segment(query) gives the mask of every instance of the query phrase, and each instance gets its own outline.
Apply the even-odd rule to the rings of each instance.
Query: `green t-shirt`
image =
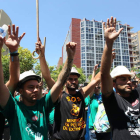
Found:
[[[85,101],[86,107],[89,103],[90,110],[89,123],[89,129],[94,129],[93,123],[94,125],[95,117],[97,112],[98,106],[98,102],[96,98],[94,97],[96,96],[92,96],[91,99],[89,95],[86,99],[85,97]]]
[[[54,122],[54,107],[53,109],[49,114],[49,124],[53,124]]]
[[[10,126],[10,130],[11,140],[48,140],[48,131],[47,124],[50,112],[54,106],[53,102],[52,101],[50,91],[49,93],[44,96],[44,97],[37,101],[36,105],[32,106],[27,106],[21,102],[19,102],[13,98],[11,94],[7,103],[7,104],[2,112],[4,115],[8,120]]]

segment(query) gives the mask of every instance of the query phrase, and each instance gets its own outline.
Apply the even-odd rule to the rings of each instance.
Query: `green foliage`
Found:
[[[23,49],[22,47],[19,47],[18,51],[19,53],[20,67],[20,73],[24,73],[22,72],[30,70],[33,68],[34,64],[38,63],[36,62],[38,61],[32,58],[32,54],[27,48]]]
[[[31,70],[33,67],[33,65],[38,61],[34,59],[33,60],[31,52],[27,49],[23,49],[22,47],[19,47],[18,51],[19,55],[20,65],[20,73],[24,72],[25,71]],[[8,53],[7,55],[3,55],[2,58],[2,64],[3,68],[4,78],[5,84],[9,79],[9,66],[10,56]]]
[[[9,58],[10,60],[9,56],[10,58],[9,54],[5,55],[2,55],[2,64],[4,77],[4,82],[6,83],[9,79]]]
[[[60,73],[64,65],[59,66],[59,68],[58,68],[55,66],[50,66],[48,65],[50,72],[52,78],[56,81],[57,81],[59,73]],[[83,73],[83,69],[82,68],[78,68],[74,65],[72,66],[76,67],[77,70],[80,74],[81,75],[78,80],[79,80],[79,84],[81,84],[85,82],[86,78],[86,77]],[[39,75],[41,74],[40,65],[38,62],[37,65],[35,67],[35,72],[38,76]],[[47,86],[46,84],[45,86]]]
[[[136,77],[139,78],[140,78],[140,69],[135,68],[137,67],[132,67],[130,71],[132,71],[136,73]]]

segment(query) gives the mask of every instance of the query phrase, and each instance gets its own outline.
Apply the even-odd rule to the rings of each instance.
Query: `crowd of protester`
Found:
[[[12,32],[10,26],[8,26],[8,38],[6,39],[0,37],[0,77],[1,81],[0,88],[0,139],[9,140],[63,140],[136,140],[140,139],[140,90],[138,86],[138,81],[133,73],[132,73],[124,66],[117,66],[110,72],[110,71],[115,54],[113,48],[113,42],[119,35],[123,29],[116,30],[116,18],[111,17],[111,19],[107,19],[107,22],[103,24],[104,29],[105,45],[101,61],[101,67],[99,72],[95,74],[100,65],[98,64],[94,66],[92,77],[88,85],[79,88],[78,79],[80,75],[76,68],[72,67],[77,45],[75,42],[68,42],[66,45],[67,58],[63,68],[58,77],[56,82],[52,79],[49,70],[45,57],[45,49],[40,40],[36,44],[36,52],[41,54],[39,58],[42,75],[47,85],[47,92],[45,93],[43,89],[43,85],[41,77],[35,74],[32,70],[26,71],[20,74],[20,68],[18,54],[19,56],[18,49],[20,42],[26,33],[24,33],[18,38],[18,33],[19,27],[12,26]],[[2,55],[2,48],[4,43],[9,48],[10,54],[9,74],[10,74],[8,83],[4,83],[4,77],[1,59]]]

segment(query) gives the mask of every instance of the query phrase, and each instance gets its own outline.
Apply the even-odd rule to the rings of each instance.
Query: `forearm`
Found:
[[[62,88],[63,87],[66,81],[69,76],[73,62],[73,58],[67,58],[67,59],[63,68],[60,74],[59,74],[57,82],[61,84]]]
[[[16,88],[19,81],[20,71],[19,57],[17,56],[10,56],[10,60],[9,71],[10,75],[9,80],[6,84],[6,85],[12,94],[14,94],[14,92]]]
[[[110,70],[112,62],[112,51],[113,41],[108,42],[110,41],[106,42],[102,57],[101,66],[101,75],[108,75],[109,74],[110,76]]]
[[[9,98],[9,94],[10,96],[9,92],[4,83],[4,79],[2,65],[2,58],[1,60],[2,53],[0,49],[0,82],[1,80],[0,85],[0,106],[3,108],[6,104]]]
[[[85,99],[88,95],[93,93],[94,91],[95,86],[99,83],[100,83],[101,78],[101,74],[99,71],[98,73],[94,78],[86,87],[82,88],[83,92],[83,95]]]
[[[101,64],[101,85],[102,89],[100,90],[102,90],[102,94],[103,94],[107,97],[109,97],[111,95],[113,88],[113,81],[110,75],[110,71],[112,62],[112,52],[113,40],[112,42],[106,43],[103,54]]]
[[[61,92],[64,85],[66,81],[69,76],[73,62],[73,59],[71,58],[67,58],[67,59],[63,68],[60,74],[59,74],[57,82],[55,83],[51,90],[51,95],[53,103],[54,102],[56,102],[57,98],[58,100],[59,95]]]
[[[0,92],[2,87],[3,87],[4,83],[3,71],[2,66],[2,58],[1,60],[2,54],[2,50],[0,50],[0,82],[1,80],[0,88]]]
[[[92,75],[91,82],[93,80],[95,76],[96,70],[94,68]]]
[[[48,87],[49,87],[50,90],[52,87],[55,83],[55,82],[51,77],[49,69],[45,59],[45,56],[44,55],[40,57],[40,64],[42,75],[46,82]]]

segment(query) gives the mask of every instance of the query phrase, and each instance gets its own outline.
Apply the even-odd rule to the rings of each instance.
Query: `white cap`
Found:
[[[32,70],[28,70],[30,71],[26,71],[21,74],[20,75],[18,86],[20,87],[24,82],[31,80],[37,80],[39,83],[41,79],[41,77],[36,75]]]
[[[80,76],[80,75],[74,66],[73,68],[72,66],[70,74],[77,75],[78,75],[79,78]]]
[[[112,70],[110,74],[113,79],[114,79],[118,76],[125,75],[129,75],[133,78],[135,76],[132,72],[131,74],[130,71],[124,66],[118,66],[116,67]]]

